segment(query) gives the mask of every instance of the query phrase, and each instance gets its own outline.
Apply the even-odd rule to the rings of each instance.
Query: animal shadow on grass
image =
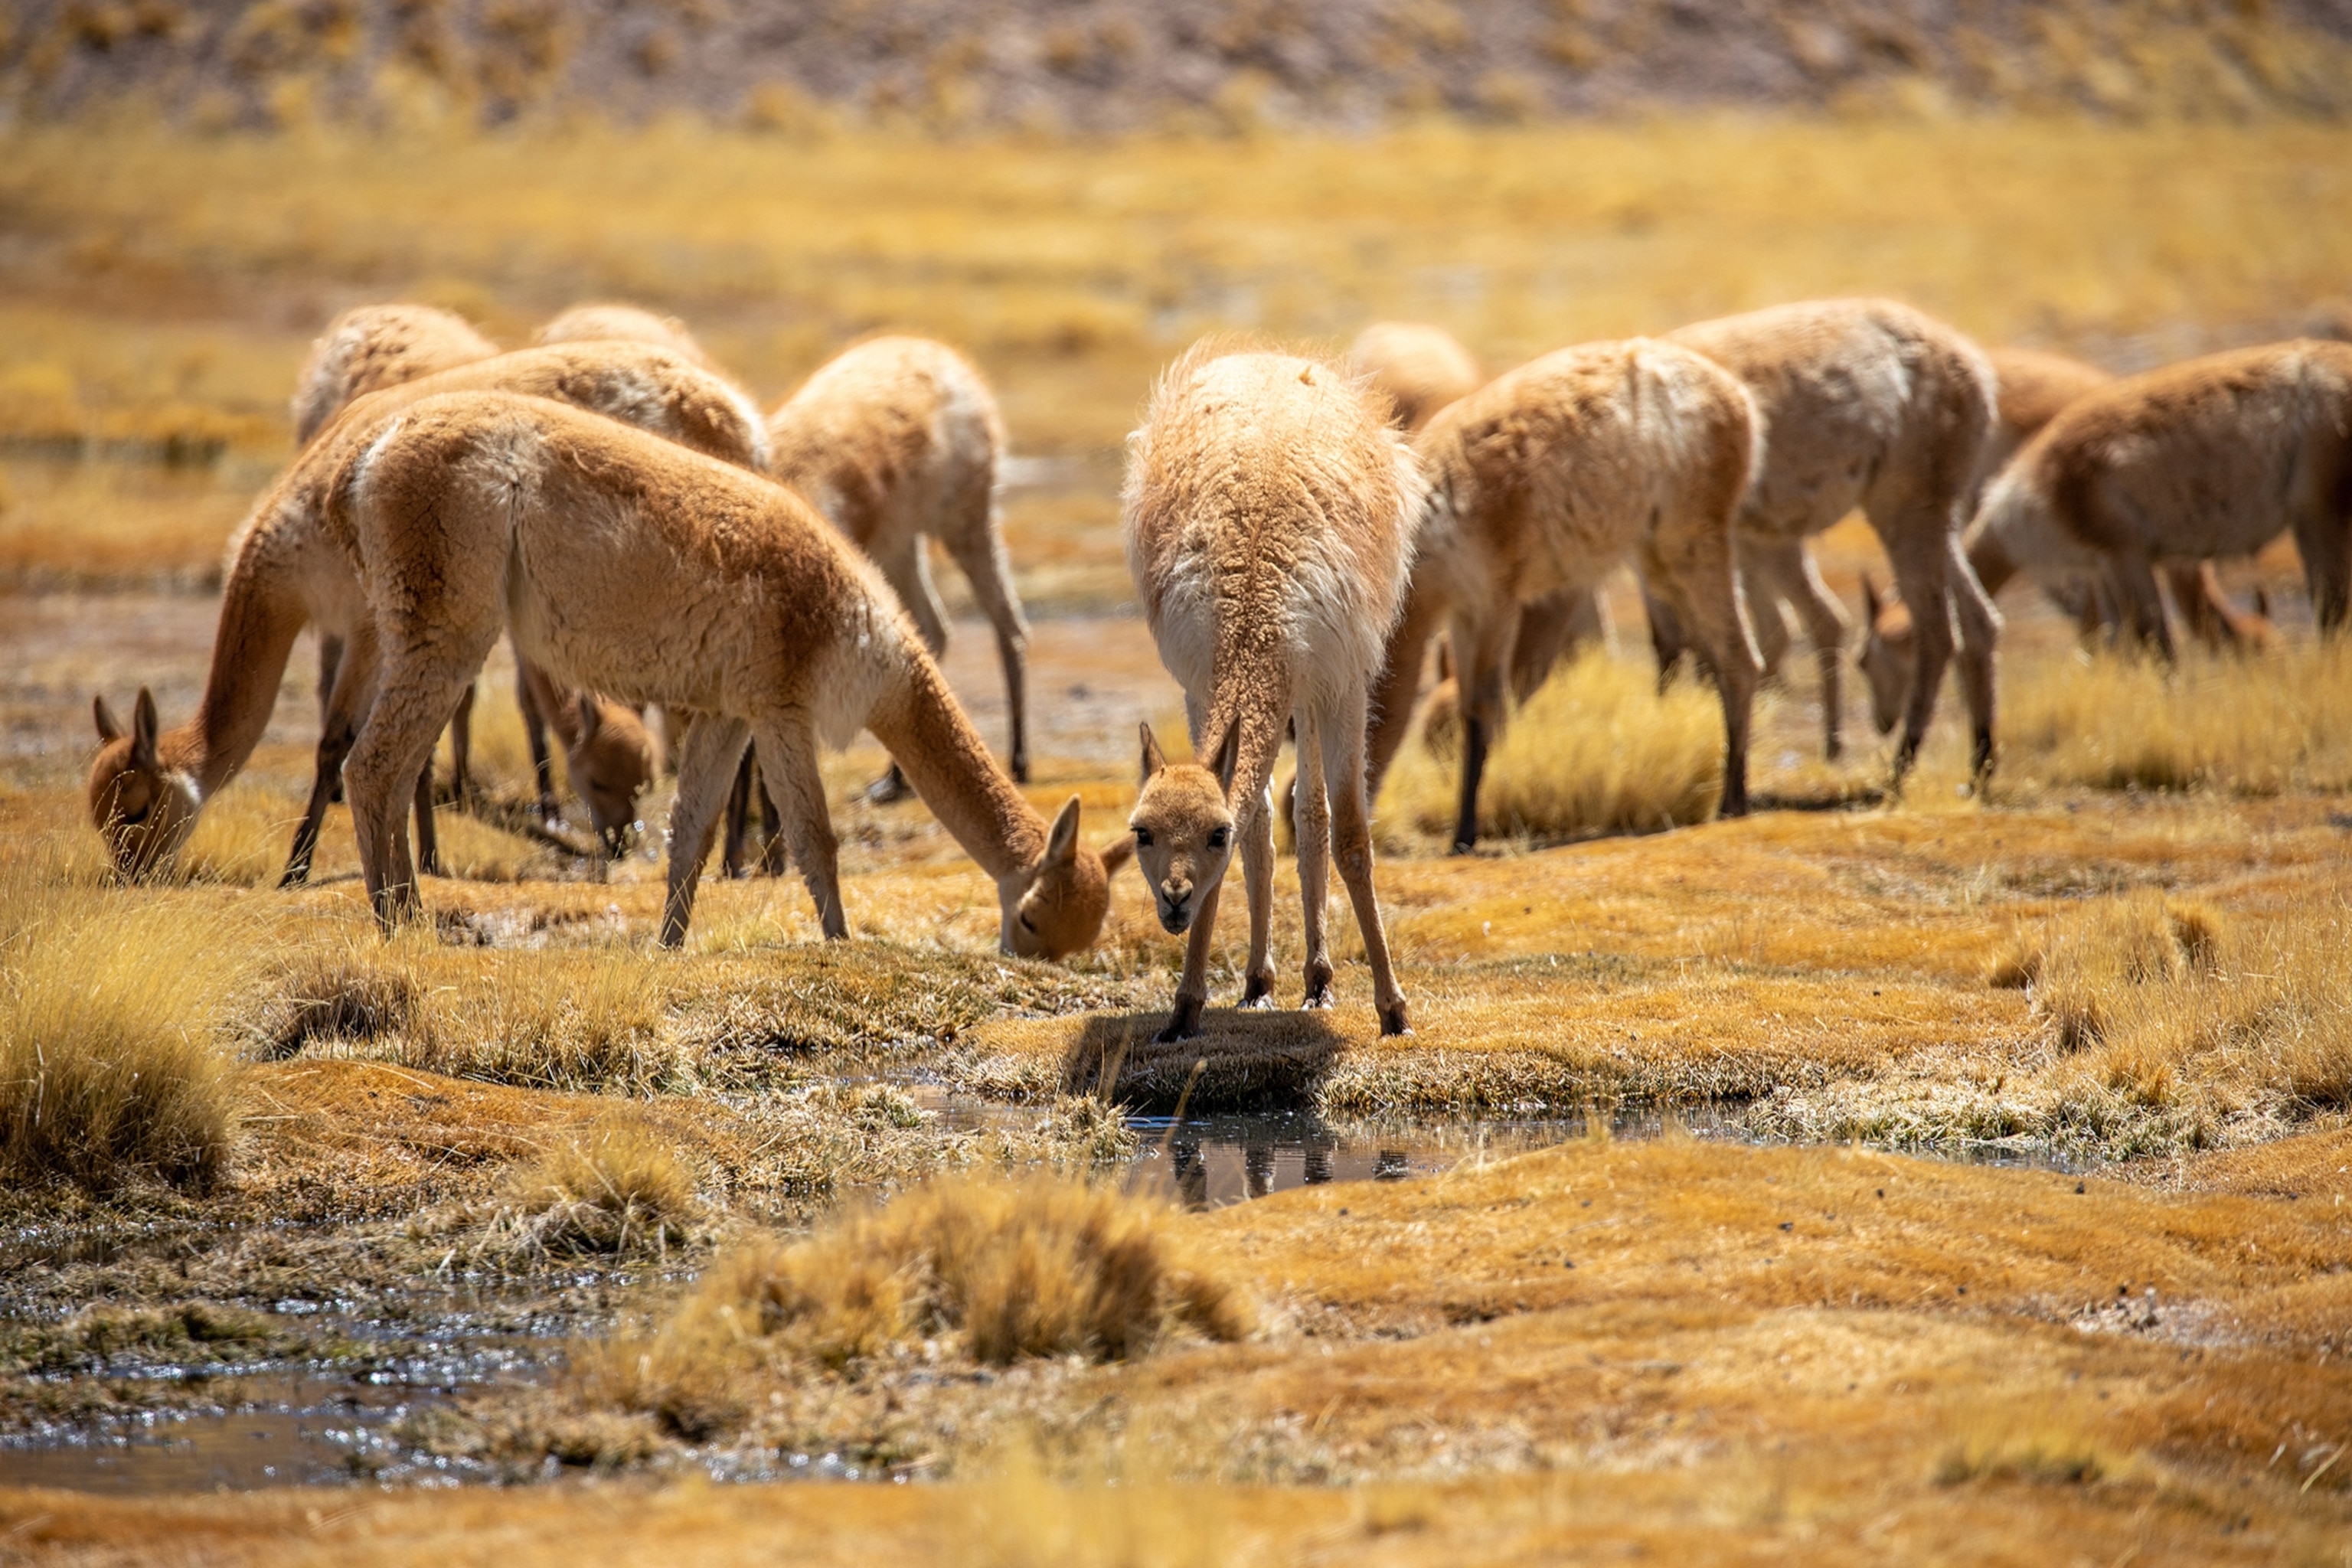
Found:
[[[1846,782],[1808,791],[1782,792],[1765,790],[1752,791],[1749,797],[1750,811],[1828,812],[1868,809],[1885,805],[1896,797],[1885,785],[1858,782]]]
[[[1188,1112],[1205,1113],[1283,1110],[1308,1105],[1349,1039],[1327,1011],[1272,1011],[1213,1008],[1203,1013],[1201,1035],[1166,1045],[1153,1039],[1168,1018],[1164,1011],[1090,1016],[1065,1057],[1061,1077],[1065,1093],[1095,1097],[1142,1114],[1172,1114],[1181,1101]]]

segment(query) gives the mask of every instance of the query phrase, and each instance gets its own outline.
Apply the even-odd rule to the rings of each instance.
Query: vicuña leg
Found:
[[[824,937],[832,941],[848,935],[837,870],[837,845],[827,807],[814,722],[804,710],[793,708],[762,718],[756,726],[755,734],[766,791],[782,816],[782,836],[814,903]]]
[[[1417,582],[1409,592],[1406,606],[1389,640],[1383,667],[1373,689],[1369,721],[1367,795],[1376,798],[1381,783],[1408,733],[1420,688],[1427,643],[1445,623],[1446,612],[1434,591]]]
[[[696,715],[687,731],[670,819],[667,893],[659,942],[668,948],[681,943],[691,915],[702,865],[709,853],[729,788],[738,770],[751,729],[740,718],[706,713]]]
[[[923,642],[935,660],[941,657],[947,641],[946,616],[929,571],[927,538],[917,534],[877,558],[877,566],[898,595]],[[867,788],[868,799],[880,805],[904,799],[910,792],[901,769],[894,760],[886,773]]]
[[[755,752],[748,748],[739,763],[725,807],[721,858],[721,874],[731,879],[748,875],[746,859],[751,805],[755,784]]]
[[[2340,629],[2352,611],[2352,518],[2341,510],[2342,496],[2335,507],[2315,506],[2304,509],[2291,530],[2304,563],[2317,626],[2324,633]]]
[[[1249,917],[1250,938],[1245,985],[1241,1006],[1271,1008],[1274,976],[1270,955],[1271,920],[1275,853],[1271,789],[1253,807],[1242,839],[1243,865]]]
[[[1756,584],[1794,605],[1815,652],[1823,709],[1824,756],[1832,762],[1841,756],[1843,652],[1850,624],[1845,609],[1822,579],[1814,557],[1802,541],[1761,542],[1741,538],[1736,552]],[[1761,638],[1767,616],[1779,622],[1779,606],[1751,604],[1748,605],[1752,626]],[[1768,657],[1764,661],[1767,668],[1776,661]]]
[[[1411,1032],[1405,998],[1395,976],[1373,884],[1369,799],[1364,782],[1363,752],[1358,738],[1364,731],[1346,708],[1349,716],[1318,734],[1324,778],[1332,805],[1330,840],[1340,879],[1348,891],[1372,973],[1375,1002],[1383,1036]]]
[[[1298,722],[1296,829],[1305,946],[1303,1008],[1327,1008],[1334,1005],[1326,916],[1331,847],[1331,824],[1325,764],[1326,739],[1312,716],[1302,715]]]
[[[448,728],[452,757],[452,798],[462,805],[471,800],[473,793],[470,767],[470,723],[477,695],[478,682],[468,684],[458,700]]]
[[[552,784],[551,758],[548,736],[548,720],[538,700],[531,674],[519,648],[514,651],[517,669],[516,696],[525,730],[532,763],[536,806],[542,822],[551,821],[558,813]]]
[[[1207,995],[1205,976],[1210,951],[1213,943],[1215,921],[1223,881],[1198,896],[1198,908],[1188,939],[1183,973],[1181,976],[1170,1021],[1156,1037],[1157,1043],[1171,1043],[1192,1037],[1201,1033],[1201,1020]]]
[[[1684,538],[1654,542],[1643,566],[1654,590],[1686,626],[1717,687],[1726,729],[1726,761],[1718,814],[1726,818],[1744,816],[1748,809],[1746,774],[1754,696],[1760,676],[1760,662],[1752,644],[1732,566],[1730,543],[1711,532],[1695,532]]]
[[[494,622],[487,635],[470,637],[459,633],[440,643],[395,646],[385,650],[376,699],[344,768],[362,859],[363,880],[381,925],[386,931],[420,909],[404,820],[439,736],[464,689],[478,669],[496,632]],[[421,841],[431,826],[429,797],[419,836]]]
[[[1914,673],[1892,772],[1898,785],[1915,764],[1937,701],[1943,677],[1955,651],[1948,544],[1941,521],[1916,506],[1888,508],[1889,515],[1867,514],[1886,552],[1903,600],[1910,607],[1915,627]]]
[[[943,537],[942,542],[968,579],[977,603],[995,631],[1007,692],[1011,742],[1008,771],[1016,783],[1029,782],[1030,764],[1026,715],[1027,665],[1026,655],[1029,629],[1012,581],[1010,565],[1000,533],[992,528],[982,531]]]
[[[1971,725],[1971,778],[1979,787],[1990,775],[1994,762],[1995,689],[1995,649],[2002,625],[2001,616],[1968,561],[1958,532],[1946,533],[1947,575],[1960,641],[1958,652],[1961,686]]]
[[[313,787],[296,832],[278,886],[283,889],[306,883],[325,814],[330,805],[343,794],[342,769],[358,736],[360,725],[373,701],[378,662],[373,627],[363,622],[348,638],[322,638],[322,649],[331,642],[334,650],[333,682],[322,703],[321,733],[315,755]],[[322,650],[322,668],[331,663]]]
[[[1454,616],[1450,633],[1456,662],[1458,692],[1463,723],[1463,754],[1454,853],[1464,854],[1475,847],[1478,833],[1478,795],[1488,752],[1499,738],[1506,717],[1505,684],[1516,617],[1507,614],[1488,616],[1483,623]]]

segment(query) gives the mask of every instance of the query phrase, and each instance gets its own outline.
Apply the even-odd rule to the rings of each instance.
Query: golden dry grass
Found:
[[[201,1186],[215,1182],[229,1169],[243,1100],[236,1065],[223,1035],[247,970],[236,916],[189,909],[145,910],[134,894],[97,890],[62,879],[22,860],[0,861],[0,1167],[13,1183],[37,1184],[58,1178],[100,1189],[142,1175]]]
[[[2273,795],[2290,789],[2338,791],[2352,784],[2352,643],[2335,638],[2316,642],[2291,641],[2276,651],[2234,655],[2187,648],[2177,668],[2111,650],[2004,671],[2003,766],[2063,784],[2170,790],[2205,788],[2242,795]]]
[[[1480,793],[1479,823],[1482,836],[1550,839],[1654,831],[1706,821],[1713,816],[1721,788],[1724,742],[1719,704],[1709,691],[1682,681],[1660,694],[1653,667],[1595,649],[1559,670],[1513,714],[1499,744],[1492,750]],[[1450,833],[1454,825],[1459,786],[1459,755],[1431,749],[1417,735],[1383,784],[1381,806],[1424,835]]]
[[[480,1240],[483,1252],[531,1258],[563,1253],[625,1254],[634,1250],[666,1255],[673,1243],[681,1241],[695,1209],[694,1181],[667,1143],[634,1120],[610,1119],[556,1143],[535,1159],[516,1163],[501,1179]]]
[[[67,426],[212,441],[220,419],[237,421],[239,450],[275,459],[288,388],[309,333],[352,295],[415,297],[467,310],[509,343],[578,295],[634,296],[684,316],[719,357],[772,398],[845,340],[883,326],[933,333],[972,352],[1002,389],[1017,451],[1099,452],[1117,446],[1157,364],[1202,331],[1229,327],[1341,342],[1375,317],[1437,320],[1498,366],[1573,342],[1664,330],[1707,315],[1811,295],[1897,291],[1990,342],[2028,341],[2133,363],[2290,331],[2352,276],[2345,237],[2306,215],[2343,204],[2347,132],[2326,124],[2118,125],[2052,119],[1830,121],[1706,117],[1625,126],[1469,129],[1435,123],[1358,138],[933,142],[884,134],[849,134],[816,149],[677,122],[629,132],[590,125],[412,140],[345,134],[196,137],[134,124],[15,129],[0,163],[0,197],[40,241],[9,272],[18,300],[0,320],[0,385],[19,385],[26,438]],[[146,506],[76,507],[36,478],[0,518],[0,564],[76,575],[217,570],[206,534]],[[1013,554],[1043,592],[1099,603],[1126,597],[1106,483],[1013,498]],[[287,321],[288,282],[320,291],[314,323]]]
[[[1023,1181],[941,1179],[897,1196],[881,1209],[846,1214],[806,1238],[771,1237],[745,1244],[719,1258],[671,1313],[646,1331],[575,1352],[572,1393],[582,1403],[653,1415],[664,1429],[698,1439],[740,1426],[762,1379],[793,1376],[795,1363],[846,1372],[879,1358],[956,1356],[999,1367],[1024,1358],[1074,1356],[1117,1359],[1143,1354],[1172,1329],[1230,1341],[1248,1333],[1254,1316],[1245,1294],[1229,1281],[1195,1265],[1168,1236],[1170,1215],[1160,1204],[1081,1181],[1034,1177]]]

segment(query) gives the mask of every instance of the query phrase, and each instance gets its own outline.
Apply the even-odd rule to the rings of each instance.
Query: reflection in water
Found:
[[[1496,1157],[1554,1144],[1582,1133],[1580,1120],[1535,1121],[1411,1129],[1334,1125],[1304,1112],[1192,1117],[1177,1125],[1162,1116],[1129,1119],[1141,1146],[1131,1174],[1137,1186],[1164,1190],[1189,1207],[1206,1208],[1253,1199],[1294,1187],[1349,1181],[1394,1181],[1442,1171],[1465,1158]]]

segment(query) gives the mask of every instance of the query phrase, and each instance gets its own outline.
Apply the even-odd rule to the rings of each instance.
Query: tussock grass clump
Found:
[[[2129,1011],[2138,991],[2150,986],[2170,986],[2187,977],[2210,977],[2221,969],[2225,931],[2221,916],[2206,905],[2144,891],[2127,898],[2099,900],[2063,923],[2035,933],[2022,932],[1994,962],[1988,977],[1991,985],[2032,990],[2037,1008],[2054,1022],[2062,1047],[2074,1051],[2103,1038],[2118,1011]]]
[[[1707,820],[1715,810],[1722,778],[1723,730],[1717,699],[1696,682],[1678,682],[1661,696],[1648,671],[1596,648],[1557,673],[1516,712],[1488,763],[1479,803],[1482,835],[1553,838],[1658,830]],[[1458,764],[1417,742],[1400,756],[1381,794],[1386,812],[1423,834],[1448,833],[1454,825],[1458,795]]]
[[[93,1306],[59,1323],[26,1325],[0,1342],[0,1368],[20,1375],[95,1372],[129,1362],[194,1363],[251,1360],[281,1348],[289,1338],[268,1314],[210,1301],[192,1300],[158,1308]]]
[[[2352,642],[2333,638],[2263,654],[2217,654],[2184,648],[2180,664],[2170,670],[2149,659],[2113,651],[2020,665],[2004,692],[2003,746],[2008,763],[2061,783],[2115,789],[2213,789],[2251,795],[2273,795],[2291,788],[2339,789],[2352,783]]]
[[[689,1090],[698,1082],[692,1057],[666,1029],[668,990],[652,957],[628,949],[607,947],[485,954],[461,984],[433,993],[417,1026],[401,1037],[395,1059],[402,1064],[459,1077],[540,1088],[635,1094]]]
[[[139,1173],[200,1188],[223,1176],[229,1164],[242,1101],[236,1065],[218,1037],[231,999],[244,979],[251,942],[215,912],[49,881],[22,866],[0,868],[0,1173],[15,1183],[61,1178],[98,1191]]]
[[[1236,1286],[1196,1266],[1166,1233],[1166,1207],[1104,1186],[1042,1177],[1021,1181],[940,1181],[908,1191],[881,1209],[847,1214],[804,1239],[769,1237],[740,1247],[716,1263],[675,1313],[646,1337],[610,1341],[573,1358],[581,1390],[591,1401],[648,1413],[689,1439],[725,1428],[739,1418],[744,1361],[842,1368],[929,1344],[996,1366],[1030,1357],[1081,1355],[1108,1360],[1143,1354],[1173,1329],[1230,1342],[1252,1331],[1254,1311]]]
[[[306,951],[278,984],[278,994],[264,1009],[256,1029],[256,1054],[275,1061],[293,1057],[312,1041],[372,1041],[404,1032],[416,1021],[425,993],[413,967],[387,962],[353,945],[339,951]]]
[[[1937,1484],[1948,1487],[1985,1480],[2009,1480],[2056,1485],[2089,1485],[2126,1473],[2132,1462],[2117,1457],[2074,1423],[2021,1418],[2016,1412],[2006,1412],[1956,1439],[1939,1456],[1933,1473]]]
[[[485,1228],[484,1251],[536,1258],[557,1254],[626,1254],[634,1250],[666,1254],[671,1245],[683,1242],[695,1207],[694,1178],[668,1147],[635,1122],[615,1121],[593,1129],[508,1171]]]

